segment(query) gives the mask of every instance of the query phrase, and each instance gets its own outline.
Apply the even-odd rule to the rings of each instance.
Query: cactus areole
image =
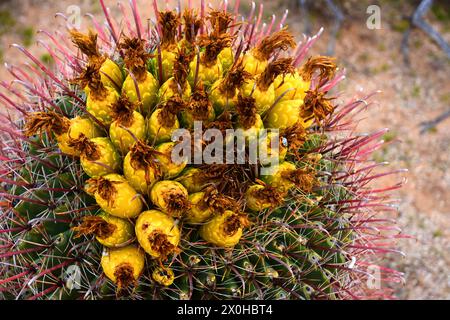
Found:
[[[239,12],[239,0],[233,8],[226,1],[216,8],[177,7],[179,2],[160,11],[155,0],[152,8],[139,12],[135,1],[130,1],[130,7],[121,4],[122,15],[115,18],[100,0],[105,16],[93,18],[91,29],[42,33],[53,61],[52,66],[44,65],[22,46],[13,45],[33,63],[7,67],[16,80],[0,97],[3,108],[0,130],[0,299],[367,299],[390,298],[392,294],[386,282],[402,280],[402,274],[382,266],[385,253],[396,252],[392,222],[379,215],[393,208],[388,194],[401,184],[371,187],[374,179],[399,172],[383,172],[370,156],[382,144],[380,140],[386,130],[355,136],[354,116],[370,104],[371,95],[342,104],[330,91],[345,77],[333,57],[309,56],[308,51],[320,34],[298,43],[283,20],[264,23],[262,9],[253,8],[245,18]],[[231,130],[241,131],[243,145],[234,161],[196,161],[189,155],[177,162],[173,155],[183,141],[174,139],[174,134],[180,130],[191,134],[199,121],[204,134],[194,135],[187,146],[198,152],[212,151],[216,156],[226,151],[217,147],[217,136]],[[251,159],[251,150],[268,150],[274,162]],[[271,131],[264,139],[258,139],[265,131]],[[152,17],[140,16],[153,10]],[[143,24],[149,18],[155,23]]]

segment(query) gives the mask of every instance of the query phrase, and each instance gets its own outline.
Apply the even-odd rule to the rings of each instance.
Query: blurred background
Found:
[[[446,0],[358,0],[273,0],[261,2],[265,5],[265,19],[269,21],[274,13],[280,17],[289,9],[287,24],[300,41],[303,33],[310,35],[317,33],[321,26],[326,29],[310,54],[332,54],[337,57],[338,65],[347,70],[347,79],[338,87],[339,101],[344,102],[354,97],[380,90],[380,94],[375,97],[376,103],[368,109],[358,128],[358,132],[368,132],[387,127],[391,129],[384,137],[387,145],[375,154],[376,161],[389,162],[389,169],[405,168],[409,170],[408,174],[387,178],[390,183],[407,179],[405,186],[395,194],[399,207],[388,216],[397,219],[399,228],[413,238],[398,241],[398,247],[405,255],[391,255],[386,265],[405,273],[405,283],[394,286],[398,299],[450,299],[450,95],[450,2]],[[0,63],[19,64],[27,61],[14,49],[9,47],[10,43],[20,43],[27,47],[42,61],[51,65],[52,60],[39,42],[40,36],[36,33],[42,29],[50,31],[65,27],[62,18],[55,18],[55,12],[69,13],[77,5],[81,14],[81,28],[88,28],[91,20],[83,15],[90,13],[102,17],[101,7],[97,0],[0,0]],[[142,16],[148,17],[152,12],[149,0],[138,0]],[[6,69],[0,67],[0,80],[9,82],[11,78]],[[242,12],[248,12],[251,8],[251,0],[241,0]],[[105,1],[113,13],[117,11],[116,0]],[[219,0],[210,0],[213,5],[218,4]]]

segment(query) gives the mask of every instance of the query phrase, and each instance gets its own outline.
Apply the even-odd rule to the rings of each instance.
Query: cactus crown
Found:
[[[34,62],[33,68],[14,67],[10,72],[26,88],[23,94],[11,87],[9,96],[0,94],[1,101],[8,112],[0,129],[0,273],[0,299],[265,299],[326,299],[389,298],[393,292],[385,287],[367,288],[371,276],[366,266],[376,266],[383,254],[397,251],[392,240],[403,236],[382,232],[374,235],[374,230],[392,230],[391,221],[375,216],[381,211],[393,210],[389,192],[400,187],[401,183],[372,190],[369,183],[380,177],[402,172],[380,172],[380,165],[369,159],[386,130],[358,136],[354,134],[359,112],[370,104],[371,95],[339,104],[329,94],[344,77],[331,57],[318,56],[302,61],[318,36],[308,38],[298,46],[292,34],[277,21],[263,25],[263,14],[254,7],[245,19],[236,7],[230,11],[227,2],[208,13],[203,0],[199,9],[170,8],[160,13],[154,0],[156,28],[144,29],[135,1],[130,1],[132,15],[124,14],[118,22],[103,5],[106,23],[94,23],[95,31],[84,34],[72,29],[67,35],[50,36],[49,50],[57,61],[52,71],[21,46],[16,47]],[[178,127],[186,132],[196,131],[192,120],[204,121],[200,151],[207,151],[205,130],[214,128],[224,133],[230,129],[244,129],[242,158],[233,150],[234,162],[175,163],[168,150],[183,145],[168,142]],[[251,160],[251,144],[260,152],[269,143],[261,131],[263,124],[283,148],[270,150],[277,162],[273,165]],[[80,268],[81,288],[69,290],[64,281],[66,269],[73,266]],[[402,273],[382,268],[380,283],[402,279]],[[257,85],[247,85],[254,78]]]

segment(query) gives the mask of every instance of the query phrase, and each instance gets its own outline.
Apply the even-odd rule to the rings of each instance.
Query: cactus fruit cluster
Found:
[[[34,62],[24,67],[9,66],[9,71],[16,79],[12,84],[2,83],[9,93],[0,95],[6,111],[1,113],[0,194],[0,298],[11,299],[347,299],[389,297],[391,293],[383,283],[401,279],[401,273],[379,266],[380,286],[370,286],[370,270],[383,254],[394,251],[391,221],[376,215],[391,208],[387,193],[401,185],[372,189],[369,182],[384,175],[370,158],[385,130],[366,135],[354,135],[352,116],[368,105],[367,97],[339,105],[329,92],[344,78],[331,57],[308,57],[308,50],[318,37],[306,38],[299,44],[282,21],[262,22],[262,5],[259,11],[253,6],[248,17],[239,15],[239,1],[231,11],[226,3],[208,11],[203,1],[198,9],[191,7],[160,10],[154,1],[154,27],[144,27],[136,2],[132,0],[119,21],[114,20],[101,0],[106,17],[104,25],[93,17],[93,29],[83,32],[73,29],[63,34],[43,33],[48,37],[47,48],[54,61],[53,71],[20,46],[14,46]],[[177,163],[171,155],[179,142],[172,140],[172,134],[179,129],[194,131],[195,122],[201,122],[204,129],[242,129],[248,147],[263,129],[277,129],[280,134],[268,133],[279,140],[279,148],[269,150],[280,161],[269,173],[260,173],[267,164],[262,160],[254,164],[245,159],[242,163],[195,163],[189,158]],[[199,142],[202,150],[211,142],[205,139]]]

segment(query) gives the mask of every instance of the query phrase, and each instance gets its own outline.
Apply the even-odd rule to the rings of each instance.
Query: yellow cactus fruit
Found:
[[[175,276],[173,270],[169,268],[162,266],[157,266],[152,273],[152,279],[159,284],[168,287],[172,285],[175,279]]]
[[[253,97],[244,97],[239,94],[238,101],[236,106],[237,116],[237,128],[243,130],[243,134],[247,142],[248,141],[258,138],[260,130],[264,129],[264,125],[260,115],[257,113],[256,102]]]
[[[187,164],[187,159],[181,159],[180,158],[181,162],[174,162],[172,153],[174,148],[175,148],[176,144],[175,142],[169,142],[158,145],[156,148],[157,153],[156,157],[159,161],[163,176],[166,179],[171,179],[176,177],[180,175],[185,168]]]
[[[169,216],[178,218],[185,214],[190,207],[187,190],[179,183],[175,181],[165,180],[156,183],[151,190],[150,195],[151,200],[154,205],[158,207],[161,211],[169,215]]]
[[[163,81],[165,81],[173,76],[174,63],[177,57],[176,52],[177,46],[177,42],[176,38],[180,24],[181,23],[179,14],[177,12],[173,11],[166,10],[158,13],[158,25],[160,29],[161,35],[161,55],[163,74]]]
[[[206,241],[218,247],[225,248],[231,248],[238,244],[243,234],[243,229],[249,225],[249,221],[246,215],[241,215],[229,210],[228,210],[221,214],[216,216],[207,223],[200,227],[200,236]]]
[[[219,53],[218,58],[222,66],[223,72],[225,75],[230,70],[233,65],[234,61],[234,55],[232,47],[228,47],[224,49]]]
[[[178,247],[181,237],[179,228],[171,217],[157,210],[150,210],[142,213],[137,219],[135,227],[135,232],[140,246],[152,257],[161,261],[165,261],[172,254],[178,253],[179,251]]]
[[[200,54],[200,61],[196,56],[190,64],[190,72],[188,78],[188,80],[192,88],[195,88],[197,83],[202,83],[206,86],[209,87],[222,77],[223,73],[222,65],[217,57],[223,49],[230,46],[232,38],[229,34],[224,34],[218,35],[213,33],[209,35],[200,37],[199,46],[205,48],[205,51]]]
[[[306,128],[308,125],[300,116],[300,112],[303,105],[303,100],[287,100],[280,102],[276,103],[269,111],[265,119],[264,124],[268,127],[272,128],[276,128],[282,130],[286,129],[295,125],[298,123],[303,123]]]
[[[136,141],[137,140],[144,140],[146,137],[146,126],[144,117],[139,112],[135,111],[137,104],[131,102],[126,95],[122,94],[120,98],[112,107],[114,121],[112,123],[109,130],[111,142],[123,155],[127,154]]]
[[[125,289],[130,286],[135,286],[144,269],[145,261],[145,253],[138,247],[131,245],[123,248],[109,249],[104,250],[101,260],[101,264],[104,274],[113,282],[118,286],[118,292]]]
[[[70,140],[68,144],[69,148],[74,148],[80,151],[80,162],[83,169],[88,176],[93,177],[103,176],[109,174],[114,173],[119,171],[121,166],[121,160],[120,156],[111,142],[109,138],[105,138],[101,137],[97,138],[89,139],[82,133],[79,138],[75,140]]]
[[[285,161],[274,168],[272,174],[262,177],[262,180],[266,183],[282,192],[286,192],[293,188],[295,188],[301,192],[310,193],[317,184],[317,180],[315,176],[315,171],[311,168],[297,168],[292,162]]]
[[[163,104],[173,97],[176,96],[181,96],[181,97],[184,101],[188,101],[192,93],[191,87],[188,82],[185,83],[184,88],[180,86],[173,76],[172,78],[170,78],[160,87],[159,92],[159,104]]]
[[[271,62],[260,75],[257,76],[255,82],[248,82],[242,87],[241,93],[245,96],[252,96],[256,101],[257,113],[262,115],[270,109],[275,102],[275,94],[274,81],[280,74],[284,74],[295,71],[292,62],[293,62],[292,58],[283,58],[278,60]]]
[[[234,19],[231,13],[225,11],[219,10],[211,10],[209,13],[207,18],[210,22],[213,29],[212,32],[218,35],[226,34],[232,23],[233,23]],[[234,55],[231,46],[225,48],[220,52],[218,56],[219,60],[222,65],[224,72],[228,72],[233,64],[234,60]]]
[[[122,69],[118,66],[116,62],[115,62],[110,59],[106,59],[103,63],[100,69],[101,78],[103,83],[107,86],[108,86],[112,87],[119,91],[123,84],[124,80],[124,75]]]
[[[192,167],[187,167],[176,180],[177,181],[183,185],[187,190],[189,194],[196,193],[200,192],[203,188],[204,182],[202,178],[202,172],[200,169]]]
[[[70,31],[71,39],[75,46],[80,49],[81,52],[87,56],[89,60],[97,64],[101,64],[100,70],[101,82],[106,86],[108,86],[118,90],[122,87],[122,84],[124,79],[123,74],[121,69],[115,62],[101,54],[98,48],[97,41],[98,35],[89,30],[88,34],[83,34],[74,29]]]
[[[101,65],[94,62],[89,62],[89,63],[78,77],[73,81],[80,85],[85,91],[87,96],[86,103],[86,110],[94,117],[106,127],[109,127],[112,121],[112,105],[119,99],[119,95],[116,89],[108,86],[105,86],[101,80],[100,69]]]
[[[199,85],[194,91],[187,105],[186,110],[181,113],[181,122],[184,128],[194,128],[194,123],[197,121],[202,122],[202,125],[206,125],[214,121],[215,117],[215,112],[211,102],[207,93],[204,89],[203,85]]]
[[[189,202],[191,203],[191,207],[186,216],[186,221],[190,224],[200,224],[204,223],[213,216],[218,214],[222,214],[227,209],[231,210],[237,208],[237,205],[233,198],[220,194],[215,187],[208,187],[205,191],[194,193],[189,196]]]
[[[154,184],[162,178],[162,174],[159,162],[156,157],[157,151],[151,147],[147,145],[142,141],[138,141],[131,149],[131,150],[126,156],[124,160],[124,175],[129,183],[135,190],[144,195],[149,195],[150,191]]]
[[[132,223],[127,220],[112,216],[103,212],[97,216],[84,216],[81,224],[73,229],[77,234],[77,236],[94,234],[98,242],[107,247],[112,248],[123,247],[130,244],[134,239],[134,227]]]
[[[177,116],[180,112],[186,108],[186,103],[178,96],[173,96],[160,108],[154,111],[148,119],[147,124],[148,134],[150,142],[154,144],[159,144],[164,142],[168,142],[172,140],[172,135],[174,131],[180,128],[180,124]]]
[[[297,100],[304,100],[306,93],[309,89],[311,84],[309,81],[305,81],[299,73],[296,71],[293,73],[283,74],[278,76],[274,81],[275,97],[276,101]]]
[[[286,161],[272,168],[271,174],[265,175],[261,177],[264,182],[271,186],[281,190],[288,190],[293,187],[294,187],[294,183],[284,178],[286,174],[289,174],[293,172],[297,169],[294,163]]]
[[[157,103],[158,97],[157,98],[159,85],[157,80],[153,76],[147,69],[147,62],[151,56],[147,51],[145,40],[134,38],[125,38],[119,45],[119,49],[123,50],[125,54],[125,64],[130,73],[123,83],[122,92],[126,94],[132,103],[140,103],[140,113],[145,116],[149,115]]]
[[[225,110],[234,111],[237,101],[238,89],[244,86],[247,81],[252,78],[251,74],[245,71],[242,62],[238,62],[226,75],[225,78],[219,80],[214,83],[211,89],[210,95],[210,99],[217,114],[221,114]]]
[[[178,51],[173,66],[173,76],[163,83],[159,90],[159,98],[160,104],[162,104],[170,99],[175,96],[180,96],[184,101],[188,100],[192,93],[191,88],[187,80],[189,73],[189,66],[193,58],[192,53],[183,45]]]
[[[102,177],[89,179],[86,184],[86,192],[94,196],[101,209],[107,213],[116,217],[127,219],[128,218],[133,218],[139,215],[142,211],[143,203],[139,195],[129,184],[125,178],[117,174],[112,174]]]
[[[263,185],[257,184],[249,187],[246,192],[245,196],[247,208],[253,211],[257,212],[262,211],[268,209],[273,209],[277,207],[283,203],[284,198],[284,194],[278,190],[268,185]]]
[[[281,50],[286,51],[290,48],[294,48],[296,44],[295,40],[292,34],[288,32],[286,28],[279,31],[267,36],[251,51],[244,55],[243,63],[245,67],[245,70],[253,75],[258,75],[262,73],[266,68],[268,64],[268,61],[273,55],[276,51]]]
[[[80,156],[80,151],[68,145],[71,140],[80,138],[80,134],[84,134],[89,139],[99,137],[103,135],[100,129],[92,121],[87,118],[81,117],[76,117],[72,119],[69,119],[53,111],[48,111],[46,112],[36,112],[27,116],[24,132],[26,136],[31,136],[46,131],[49,136],[53,133],[58,143],[58,146],[63,153],[74,156]]]

